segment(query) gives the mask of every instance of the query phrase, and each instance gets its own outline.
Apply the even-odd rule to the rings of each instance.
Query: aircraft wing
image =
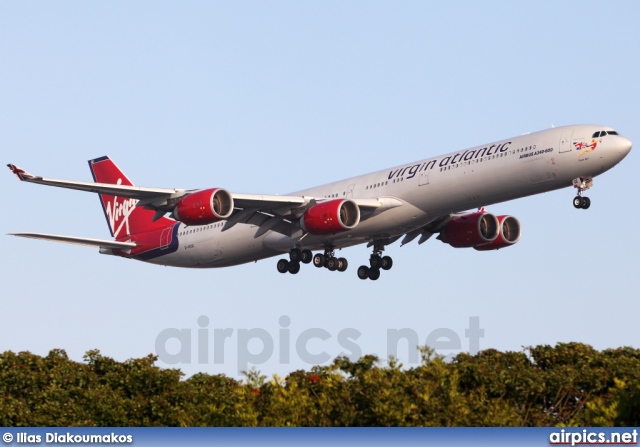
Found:
[[[136,199],[140,200],[164,197],[169,197],[177,193],[184,192],[184,190],[160,188],[152,188],[122,185],[89,182],[62,180],[35,176],[12,164],[7,164],[11,171],[22,181],[39,184],[64,188],[117,196]]]
[[[176,199],[196,191],[192,190],[169,188],[154,188],[112,184],[64,180],[35,176],[12,164],[7,164],[11,171],[22,181],[51,186],[129,198],[140,200],[139,206],[160,207],[153,205],[166,202],[169,198]],[[299,206],[310,201],[300,196],[259,195],[251,194],[232,194],[236,207],[241,209],[250,208],[256,208],[267,211],[294,205]]]
[[[231,193],[234,203],[234,211],[225,224],[224,231],[229,229],[238,223],[252,224],[259,227],[255,237],[259,236],[269,230],[291,236],[300,229],[292,223],[303,215],[306,210],[315,204],[330,199],[300,196],[259,195],[253,194]],[[183,197],[197,191],[171,188],[154,188],[115,184],[64,180],[35,176],[12,164],[8,164],[9,169],[22,181],[33,183],[134,199],[139,201],[136,206],[143,206],[147,209],[155,210],[158,218],[173,209],[178,201]],[[387,209],[402,205],[401,201],[390,197],[374,199],[351,199],[365,212],[362,217],[364,219]]]
[[[9,235],[21,237],[52,241],[73,244],[77,245],[88,246],[110,249],[129,250],[137,245],[133,242],[121,242],[88,238],[75,237],[36,233],[10,233]]]
[[[293,223],[302,216],[307,209],[318,203],[333,199],[317,198],[301,196],[254,196],[243,194],[233,194],[235,208],[240,208],[229,218],[221,231],[226,231],[238,223],[250,224],[259,227],[254,237],[258,237],[270,230],[289,236],[302,236],[301,228]],[[400,200],[388,197],[373,199],[349,199],[354,202],[364,211],[361,215],[363,220],[377,213],[402,205]],[[254,197],[261,197],[261,200],[251,199]]]

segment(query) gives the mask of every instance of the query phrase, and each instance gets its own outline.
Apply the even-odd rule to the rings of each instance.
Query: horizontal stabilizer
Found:
[[[10,233],[10,235],[21,237],[45,240],[60,242],[78,245],[96,247],[108,249],[129,250],[137,245],[133,242],[121,242],[88,238],[75,237],[35,233]]]

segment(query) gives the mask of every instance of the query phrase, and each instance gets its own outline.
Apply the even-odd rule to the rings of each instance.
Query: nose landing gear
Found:
[[[578,194],[573,200],[573,206],[577,209],[588,209],[591,204],[590,198],[583,196],[584,192],[593,186],[593,182],[592,178],[586,177],[580,177],[573,180],[574,187],[578,189]]]

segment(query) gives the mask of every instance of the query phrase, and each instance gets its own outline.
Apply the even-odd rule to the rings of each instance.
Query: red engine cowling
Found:
[[[306,211],[300,221],[301,227],[306,231],[312,234],[317,235],[331,234],[348,230],[355,228],[360,220],[360,210],[356,203],[351,200],[345,199],[338,199],[314,205]]]
[[[475,249],[480,251],[495,250],[513,245],[519,241],[521,234],[521,229],[519,221],[513,216],[504,216],[498,216],[500,228],[498,236],[494,241],[486,244],[474,247]]]
[[[442,230],[438,238],[444,242],[456,248],[463,248],[474,247],[487,244],[497,239],[500,225],[498,219],[495,215],[481,211],[482,212],[471,213],[458,216],[451,219]]]
[[[204,225],[228,218],[232,214],[234,205],[233,198],[229,192],[224,189],[218,188],[203,190],[188,195],[179,201],[173,211],[173,218],[188,225]]]

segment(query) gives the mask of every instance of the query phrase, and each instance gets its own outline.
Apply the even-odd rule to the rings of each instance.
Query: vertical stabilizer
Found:
[[[103,194],[99,194],[104,213],[112,236],[118,239],[134,234],[162,228],[175,223],[173,220],[164,217],[152,222],[155,212],[141,207],[135,207],[139,200]],[[133,186],[133,184],[109,157],[105,156],[88,161],[95,183],[102,183]]]

